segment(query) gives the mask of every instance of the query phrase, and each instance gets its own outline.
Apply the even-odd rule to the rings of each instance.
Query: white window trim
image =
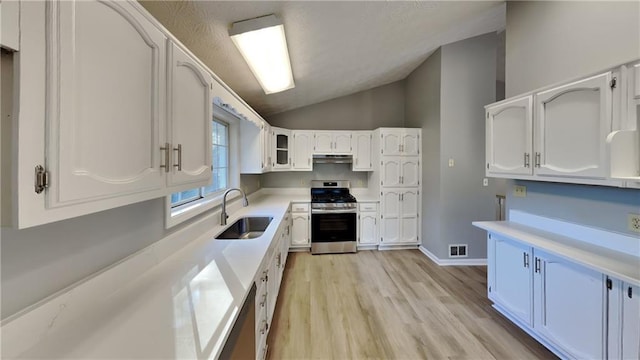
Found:
[[[239,128],[241,119],[230,113],[221,107],[214,105],[214,118],[228,124],[229,156],[229,181],[228,188],[215,194],[216,195],[203,198],[180,205],[172,208],[171,199],[171,195],[165,196],[165,228],[169,228],[182,223],[194,217],[209,211],[213,209],[221,207],[223,196],[227,189],[236,187],[240,187],[240,137]],[[239,192],[233,192],[228,196],[227,202],[240,196]]]

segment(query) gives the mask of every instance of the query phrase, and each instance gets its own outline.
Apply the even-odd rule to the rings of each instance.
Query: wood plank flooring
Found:
[[[268,359],[523,359],[556,359],[554,355],[494,310],[486,296],[486,267],[439,267],[416,249],[396,251],[361,251],[356,254],[314,255],[307,253],[290,253],[288,259],[269,338]]]

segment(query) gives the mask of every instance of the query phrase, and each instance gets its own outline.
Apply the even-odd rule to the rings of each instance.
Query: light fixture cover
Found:
[[[283,25],[274,14],[234,23],[229,31],[229,35],[247,63],[266,94],[277,93],[295,87],[290,62]]]

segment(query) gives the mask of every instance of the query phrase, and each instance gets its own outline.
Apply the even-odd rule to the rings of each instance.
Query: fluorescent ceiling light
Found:
[[[290,62],[283,25],[273,14],[252,19],[233,23],[229,33],[234,43],[239,50],[266,94],[277,93],[295,87]]]

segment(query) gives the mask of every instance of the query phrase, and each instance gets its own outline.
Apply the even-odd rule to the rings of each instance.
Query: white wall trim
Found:
[[[487,258],[481,259],[441,259],[436,256],[427,249],[420,244],[419,249],[420,251],[435,263],[440,266],[487,266]]]
[[[640,243],[637,236],[628,235],[586,226],[573,223],[532,214],[517,210],[509,210],[509,221],[570,238],[594,245],[635,256],[640,255]]]

